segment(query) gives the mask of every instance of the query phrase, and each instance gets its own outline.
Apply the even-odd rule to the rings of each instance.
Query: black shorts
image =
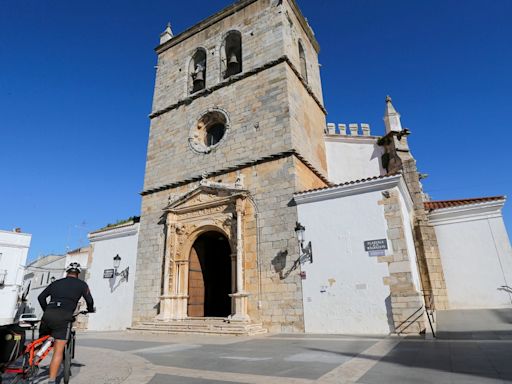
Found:
[[[73,313],[68,311],[56,308],[57,309],[50,308],[45,311],[42,318],[39,330],[39,337],[50,335],[56,339],[61,340],[68,340],[71,329]]]

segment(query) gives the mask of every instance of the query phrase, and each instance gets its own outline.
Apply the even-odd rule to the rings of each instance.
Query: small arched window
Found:
[[[226,36],[223,43],[221,50],[221,63],[223,74],[223,78],[225,79],[238,73],[242,72],[242,46],[241,33],[238,31],[230,31]]]
[[[189,92],[194,93],[200,90],[205,88],[206,74],[206,51],[202,48],[198,48],[190,61],[189,68]]]
[[[300,71],[301,75],[306,82],[308,82],[307,69],[307,64],[304,49],[301,41],[299,41],[298,44],[299,55],[300,65]]]

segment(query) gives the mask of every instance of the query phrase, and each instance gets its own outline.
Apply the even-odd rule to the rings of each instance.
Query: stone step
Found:
[[[159,328],[140,326],[135,326],[128,329],[130,331],[144,332],[151,333],[174,334],[178,334],[182,333],[189,334],[206,334],[221,335],[252,336],[267,333],[267,330],[262,328],[260,329],[238,330],[236,329],[219,329],[197,328],[192,329],[181,327],[175,327]]]
[[[263,328],[261,323],[252,323],[236,321],[229,322],[219,318],[188,318],[188,319],[172,321],[143,321],[133,326],[128,330],[156,333],[178,333],[211,334],[250,335],[265,334],[267,330]]]

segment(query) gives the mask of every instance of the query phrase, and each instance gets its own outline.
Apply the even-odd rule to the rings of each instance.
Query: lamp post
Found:
[[[113,264],[115,272],[115,276],[120,276],[126,280],[127,281],[128,281],[129,271],[129,267],[126,267],[123,271],[119,272],[117,272],[121,262],[121,258],[117,253],[116,255],[113,259]]]
[[[313,262],[312,247],[311,240],[304,248],[305,238],[305,227],[298,222],[297,221],[295,228],[295,232],[299,243],[300,249],[300,254],[299,259],[301,263],[305,263],[306,261]]]

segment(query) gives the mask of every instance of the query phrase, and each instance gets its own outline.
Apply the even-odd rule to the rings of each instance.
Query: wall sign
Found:
[[[386,239],[375,239],[377,240],[372,240],[364,241],[365,252],[366,251],[367,251],[369,256],[385,256],[385,252],[388,248]]]
[[[375,240],[371,240],[365,241],[364,242],[365,251],[369,252],[372,251],[387,250],[388,248],[386,239],[379,239]]]
[[[114,276],[114,269],[105,269],[104,271],[103,278],[113,278]]]

